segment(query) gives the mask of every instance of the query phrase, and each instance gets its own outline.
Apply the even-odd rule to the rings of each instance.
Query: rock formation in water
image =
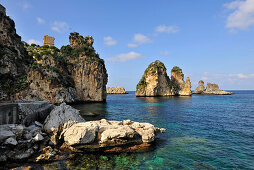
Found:
[[[166,68],[163,63],[157,60],[156,61],[151,63],[145,71],[144,74],[139,82],[136,87],[136,96],[168,96],[173,95],[172,91],[171,90],[170,80],[166,72]]]
[[[32,57],[28,55],[21,40],[20,36],[16,34],[15,23],[10,17],[6,15],[6,10],[0,3],[0,100],[9,100],[13,99],[13,94],[27,86],[26,79],[26,72],[29,67],[33,61]]]
[[[206,90],[204,84],[204,83],[201,79],[199,82],[199,85],[198,86],[193,93],[196,94],[200,94],[215,95],[231,95],[235,93],[225,91],[218,88],[220,87],[216,84],[211,83],[207,83]]]
[[[128,91],[127,93],[123,87],[107,87],[107,94],[128,94]]]
[[[190,79],[191,78],[187,77],[185,82],[184,80],[184,74],[182,73],[182,69],[178,68],[180,67],[174,66],[171,71],[171,81],[172,89],[175,95],[186,96],[190,96],[192,95],[191,88],[191,84]]]
[[[200,94],[204,92],[205,91],[205,87],[204,82],[203,80],[200,80],[198,84],[198,86],[193,93],[194,94]]]
[[[93,47],[93,38],[90,36],[84,37],[76,33],[71,33],[69,37],[70,45],[63,46],[60,50],[53,46],[41,46],[33,44],[29,45],[21,42],[21,37],[16,34],[15,25],[13,20],[6,16],[5,8],[1,5],[0,8],[0,76],[0,100],[8,100],[12,99],[25,100],[45,100],[54,103],[60,103],[64,102],[71,103],[83,101],[88,102],[98,101],[100,102],[106,100],[106,86],[108,77],[104,62],[95,51]]]
[[[171,81],[166,72],[166,68],[163,63],[157,60],[149,65],[141,79],[136,88],[136,96],[171,96],[176,95],[189,96],[192,94],[191,91],[191,83],[189,77],[184,82],[184,76],[181,69],[178,67],[174,67],[171,71]]]
[[[31,103],[20,103],[22,106],[22,114],[26,115],[25,119],[31,120],[27,126],[20,124],[8,124],[0,125],[0,158],[1,166],[8,163],[10,161],[26,161],[28,160],[36,162],[63,159],[59,154],[64,155],[63,152],[67,152],[64,160],[72,151],[76,152],[87,151],[91,152],[94,151],[115,152],[136,151],[143,150],[149,147],[154,141],[156,136],[160,133],[164,133],[165,129],[156,127],[149,123],[134,122],[129,120],[119,121],[108,121],[104,119],[93,121],[86,121],[80,116],[79,111],[64,103],[59,106],[54,106],[54,109],[48,110],[46,119],[42,120],[38,117],[36,117],[37,113],[32,111],[35,108],[47,106],[53,106],[45,102],[39,103],[33,102]],[[37,121],[39,120],[45,123],[42,124]]]

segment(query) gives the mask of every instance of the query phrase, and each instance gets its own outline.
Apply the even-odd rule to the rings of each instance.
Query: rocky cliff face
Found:
[[[196,94],[200,94],[204,92],[205,90],[205,88],[204,81],[200,80],[198,84],[198,86],[193,93]]]
[[[227,92],[218,88],[220,87],[216,84],[211,83],[207,83],[206,90],[204,84],[204,83],[201,79],[199,82],[199,86],[195,89],[194,94],[201,94],[216,95],[228,95],[235,94],[231,92]]]
[[[107,90],[107,94],[128,94],[128,91],[127,93],[123,87],[108,87]]]
[[[139,83],[137,84],[136,91],[136,96],[168,96],[173,95],[172,91],[171,90],[170,80],[166,72],[166,68],[163,63],[157,60],[155,62],[151,63],[145,71],[143,76]]]
[[[191,88],[191,84],[190,79],[191,78],[187,77],[185,82],[184,80],[184,74],[182,73],[182,69],[178,68],[180,67],[174,66],[172,70],[171,71],[171,83],[173,91],[175,95],[185,96],[189,96],[192,95]]]
[[[32,58],[28,55],[21,40],[20,36],[16,34],[15,23],[10,17],[6,15],[6,11],[4,7],[0,4],[0,100],[9,100],[13,98],[13,94],[26,86],[26,71],[32,62]]]
[[[64,46],[59,50],[55,47],[42,46],[42,47],[33,45],[33,46],[26,45],[27,50],[33,57],[36,61],[32,66],[27,76],[27,79],[29,83],[29,88],[21,92],[16,95],[18,99],[33,100],[46,100],[52,103],[63,103],[61,102],[71,103],[83,101],[88,102],[101,102],[106,100],[106,95],[107,73],[104,62],[95,51],[93,47],[93,41],[92,37],[87,38],[82,36],[77,33],[70,33],[70,45]]]

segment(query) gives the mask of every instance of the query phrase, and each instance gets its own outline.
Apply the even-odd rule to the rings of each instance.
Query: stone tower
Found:
[[[53,37],[51,37],[47,35],[45,37],[44,35],[43,41],[43,45],[54,46],[54,42],[55,38]]]

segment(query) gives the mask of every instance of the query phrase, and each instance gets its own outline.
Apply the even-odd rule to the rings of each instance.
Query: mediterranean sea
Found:
[[[133,121],[146,122],[154,124],[155,126],[167,129],[166,133],[159,135],[154,146],[146,152],[136,153],[119,153],[115,154],[95,153],[82,153],[78,154],[72,159],[51,163],[43,166],[48,168],[71,169],[170,169],[254,169],[254,91],[233,91],[236,95],[194,95],[191,97],[145,97],[135,98],[135,91],[125,95],[107,95],[107,103],[100,103],[73,105],[75,108],[79,109],[86,120],[94,120],[104,118],[110,120],[122,120],[129,119]],[[98,115],[96,116],[85,116],[87,115]]]

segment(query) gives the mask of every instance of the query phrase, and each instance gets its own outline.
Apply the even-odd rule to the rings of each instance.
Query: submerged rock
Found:
[[[128,94],[128,91],[127,93],[123,87],[108,87],[107,90],[107,94]]]

